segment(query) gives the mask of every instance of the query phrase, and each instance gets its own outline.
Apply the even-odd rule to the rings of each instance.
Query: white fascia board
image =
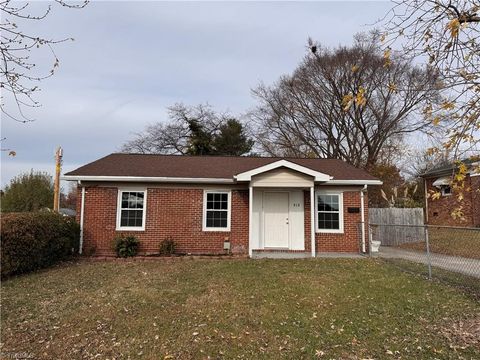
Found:
[[[381,185],[384,183],[380,180],[331,180],[321,185]]]
[[[252,176],[253,176],[272,170],[283,167],[305,174],[314,177],[314,181],[320,181],[324,182],[333,179],[330,175],[322,173],[300,165],[291,162],[286,160],[280,160],[275,162],[238,174],[234,178],[238,181],[251,181]]]
[[[169,177],[157,177],[123,176],[86,176],[66,175],[61,177],[62,180],[71,181],[85,181],[108,182],[148,182],[171,183],[193,183],[216,184],[233,184],[235,183],[234,179],[214,178],[191,178]]]

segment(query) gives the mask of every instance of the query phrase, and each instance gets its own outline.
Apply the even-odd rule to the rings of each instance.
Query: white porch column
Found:
[[[250,183],[249,188],[249,210],[248,219],[249,217],[248,224],[248,232],[249,236],[248,243],[248,247],[249,256],[252,257],[253,251],[252,247],[253,236],[252,238],[253,228],[253,188]]]
[[[311,256],[314,257],[316,256],[315,237],[315,211],[314,190],[314,185],[310,187],[310,203],[311,231]]]
[[[364,185],[364,189],[360,190],[361,210],[361,239],[362,253],[366,253],[366,244],[365,233],[366,235],[365,228],[365,210],[364,205],[365,207],[364,200],[364,193],[367,189],[367,185]]]

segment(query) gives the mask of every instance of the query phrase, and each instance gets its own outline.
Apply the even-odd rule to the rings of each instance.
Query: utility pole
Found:
[[[60,178],[62,161],[63,151],[61,147],[59,146],[56,151],[55,154],[55,164],[56,164],[55,168],[54,189],[54,211],[58,212],[60,207]]]

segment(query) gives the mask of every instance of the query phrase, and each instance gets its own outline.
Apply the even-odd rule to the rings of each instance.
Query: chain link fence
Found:
[[[376,256],[406,271],[426,276],[430,279],[443,280],[473,292],[480,299],[480,228],[454,227],[444,226],[422,225],[374,224],[369,224],[368,229],[369,238],[368,245],[368,251],[371,256]]]

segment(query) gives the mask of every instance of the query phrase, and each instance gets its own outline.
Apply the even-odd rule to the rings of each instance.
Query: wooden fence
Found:
[[[369,223],[372,225],[371,230],[375,240],[380,240],[383,246],[394,246],[406,243],[425,241],[424,222],[424,213],[422,208],[369,208]],[[419,226],[387,226],[389,225],[421,225]]]

